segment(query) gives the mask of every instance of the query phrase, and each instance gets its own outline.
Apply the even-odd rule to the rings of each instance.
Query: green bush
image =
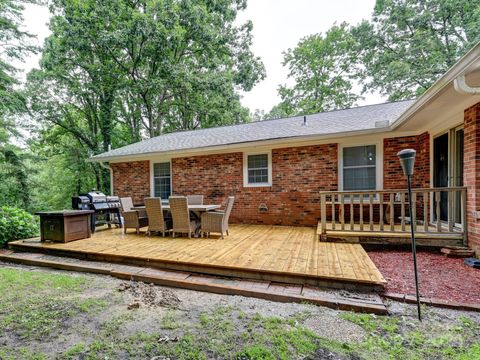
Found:
[[[14,240],[28,238],[38,236],[39,228],[38,222],[34,216],[22,209],[14,207],[2,206],[0,209],[0,247],[5,245],[8,242]]]

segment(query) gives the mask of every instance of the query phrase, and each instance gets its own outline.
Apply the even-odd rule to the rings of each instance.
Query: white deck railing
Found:
[[[467,189],[463,187],[444,187],[440,188],[425,188],[412,190],[412,214],[409,214],[409,202],[407,189],[400,189],[369,191],[330,191],[320,192],[321,208],[321,235],[326,235],[328,231],[383,232],[387,233],[410,232],[410,226],[414,226],[416,231],[433,234],[463,234],[465,244],[466,242],[467,227],[466,212],[466,199]]]

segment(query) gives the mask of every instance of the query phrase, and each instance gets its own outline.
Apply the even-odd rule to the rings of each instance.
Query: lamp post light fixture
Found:
[[[413,219],[412,204],[412,198],[411,179],[414,172],[414,167],[415,161],[416,151],[412,149],[405,149],[397,153],[405,176],[407,177],[408,187],[409,208],[412,248],[414,267],[415,280],[416,290],[416,294],[418,317],[419,321],[421,321],[421,316],[420,301],[419,290],[418,275],[417,266],[416,251],[415,230],[415,226],[414,222],[417,219]]]

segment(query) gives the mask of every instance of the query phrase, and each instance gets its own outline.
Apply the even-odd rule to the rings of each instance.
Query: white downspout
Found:
[[[454,87],[457,92],[461,94],[468,95],[479,95],[480,93],[480,87],[473,87],[469,86],[466,82],[465,74],[461,74],[463,75],[459,75],[455,80],[454,78]]]
[[[113,195],[113,169],[108,165],[107,165],[103,162],[99,162],[99,165],[103,168],[107,170],[109,170],[110,178],[110,195]]]

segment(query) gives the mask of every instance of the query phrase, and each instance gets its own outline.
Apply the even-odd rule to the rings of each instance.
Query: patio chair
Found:
[[[162,234],[165,238],[165,233],[171,229],[171,220],[164,217],[162,206],[160,198],[145,198],[145,203],[146,211],[148,219],[148,235],[151,235],[152,232],[162,232]]]
[[[189,205],[203,205],[204,196],[202,195],[187,195],[188,206]]]
[[[174,238],[176,233],[188,233],[188,237],[191,238],[191,234],[196,232],[198,226],[197,222],[191,220],[189,211],[188,206],[187,197],[181,196],[171,196],[169,199],[170,209],[173,223],[172,228],[172,235]]]
[[[126,233],[128,228],[132,228],[136,229],[136,233],[139,234],[140,232],[140,228],[148,226],[148,219],[146,215],[143,211],[132,210],[133,206],[133,202],[131,197],[120,198],[121,207],[122,207],[121,213],[123,218],[124,233]]]
[[[233,207],[234,196],[228,197],[226,206],[224,211],[205,212],[201,216],[201,229],[202,237],[205,233],[208,237],[211,232],[216,232],[221,234],[221,238],[224,239],[224,232],[229,236],[229,231],[228,222],[231,211]]]

